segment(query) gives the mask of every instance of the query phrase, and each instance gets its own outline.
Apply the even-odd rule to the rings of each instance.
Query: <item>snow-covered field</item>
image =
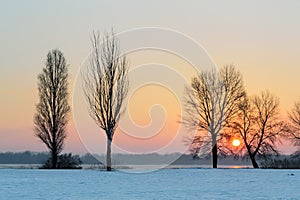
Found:
[[[165,169],[147,173],[130,173],[119,171],[110,172],[95,170],[47,170],[25,169],[0,169],[0,199],[106,199],[300,199],[300,170],[290,170],[236,169]]]

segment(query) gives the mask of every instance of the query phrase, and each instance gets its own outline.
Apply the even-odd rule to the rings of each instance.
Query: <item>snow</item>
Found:
[[[26,169],[0,169],[0,199],[300,199],[300,170],[275,170],[253,169],[164,169],[147,173],[129,173],[122,171],[116,171],[110,172],[95,170],[48,170]]]

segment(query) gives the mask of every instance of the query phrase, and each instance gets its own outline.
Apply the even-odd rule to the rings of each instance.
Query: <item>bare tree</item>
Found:
[[[46,66],[43,68],[42,73],[38,75],[38,82],[39,102],[36,107],[36,113],[34,117],[35,130],[35,134],[49,149],[51,153],[51,168],[57,168],[57,163],[58,155],[63,149],[64,144],[64,140],[66,137],[66,128],[68,121],[68,113],[70,112],[70,108],[68,104],[68,70],[65,59],[62,52],[58,49],[50,51],[47,55]]]
[[[292,110],[289,114],[289,118],[292,125],[292,129],[293,131],[291,133],[293,137],[297,140],[300,140],[300,101],[295,103],[293,108],[292,109]]]
[[[237,134],[238,137],[240,137],[244,144],[243,148],[241,148],[239,153],[242,155],[248,155],[251,161],[254,168],[260,168],[256,160],[257,156],[264,156],[271,153],[274,153],[278,154],[278,150],[276,149],[275,142],[278,141],[280,142],[280,136],[286,132],[286,124],[279,117],[279,99],[267,91],[263,91],[259,96],[257,95],[250,99],[246,96],[239,104],[239,112],[238,116],[232,126],[232,132]]]
[[[294,106],[289,114],[288,113],[290,125],[289,134],[290,139],[293,141],[294,145],[299,147],[300,145],[300,101],[299,101],[295,103]],[[296,153],[296,154],[300,154],[300,150],[299,149]]]
[[[93,49],[90,57],[86,72],[82,74],[84,80],[84,84],[83,86],[85,94],[89,107],[90,115],[99,127],[105,131],[107,138],[107,154],[106,159],[107,171],[111,171],[111,145],[118,121],[120,117],[122,104],[128,92],[128,80],[127,76],[128,70],[126,57],[121,55],[119,47],[119,42],[114,33],[112,31],[111,35],[106,33],[101,39],[99,33],[93,33],[91,40]]]
[[[183,122],[191,128],[197,128],[199,134],[194,137],[191,148],[196,149],[196,153],[203,152],[202,150],[211,149],[213,160],[213,168],[217,168],[218,154],[218,141],[222,139],[225,135],[222,135],[222,130],[231,123],[238,110],[237,104],[244,95],[244,87],[241,73],[233,66],[225,66],[219,71],[214,70],[201,72],[198,76],[193,78],[191,84],[191,88],[186,88],[187,93],[185,101],[185,106],[186,116]],[[208,143],[212,148],[206,148]]]

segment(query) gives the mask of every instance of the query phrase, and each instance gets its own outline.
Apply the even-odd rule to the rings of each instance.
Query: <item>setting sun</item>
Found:
[[[235,139],[232,141],[232,145],[236,147],[238,147],[240,144],[241,143],[240,140],[236,139]]]

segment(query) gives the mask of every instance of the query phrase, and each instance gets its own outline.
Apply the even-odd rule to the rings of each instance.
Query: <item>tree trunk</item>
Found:
[[[212,145],[213,145],[212,151],[213,161],[213,168],[218,168],[218,150],[217,141],[217,137],[216,139],[213,135],[213,141]]]
[[[57,164],[58,154],[54,151],[51,152],[52,156],[51,154],[52,158],[51,159],[52,163],[51,161],[51,167],[52,169],[56,169],[57,168]]]
[[[250,153],[249,155],[253,166],[253,168],[259,168],[259,167],[255,159],[255,156],[254,155]]]
[[[107,150],[106,157],[107,171],[111,171],[111,165],[112,167],[111,162],[111,146],[112,140],[111,138],[107,138]]]
[[[255,159],[255,151],[253,154],[251,151],[251,147],[248,145],[246,145],[246,146],[248,153],[249,156],[253,166],[253,168],[259,168],[259,167]]]
[[[213,168],[217,168],[218,156],[217,148],[217,144],[216,142],[213,146],[212,150],[213,162]]]

